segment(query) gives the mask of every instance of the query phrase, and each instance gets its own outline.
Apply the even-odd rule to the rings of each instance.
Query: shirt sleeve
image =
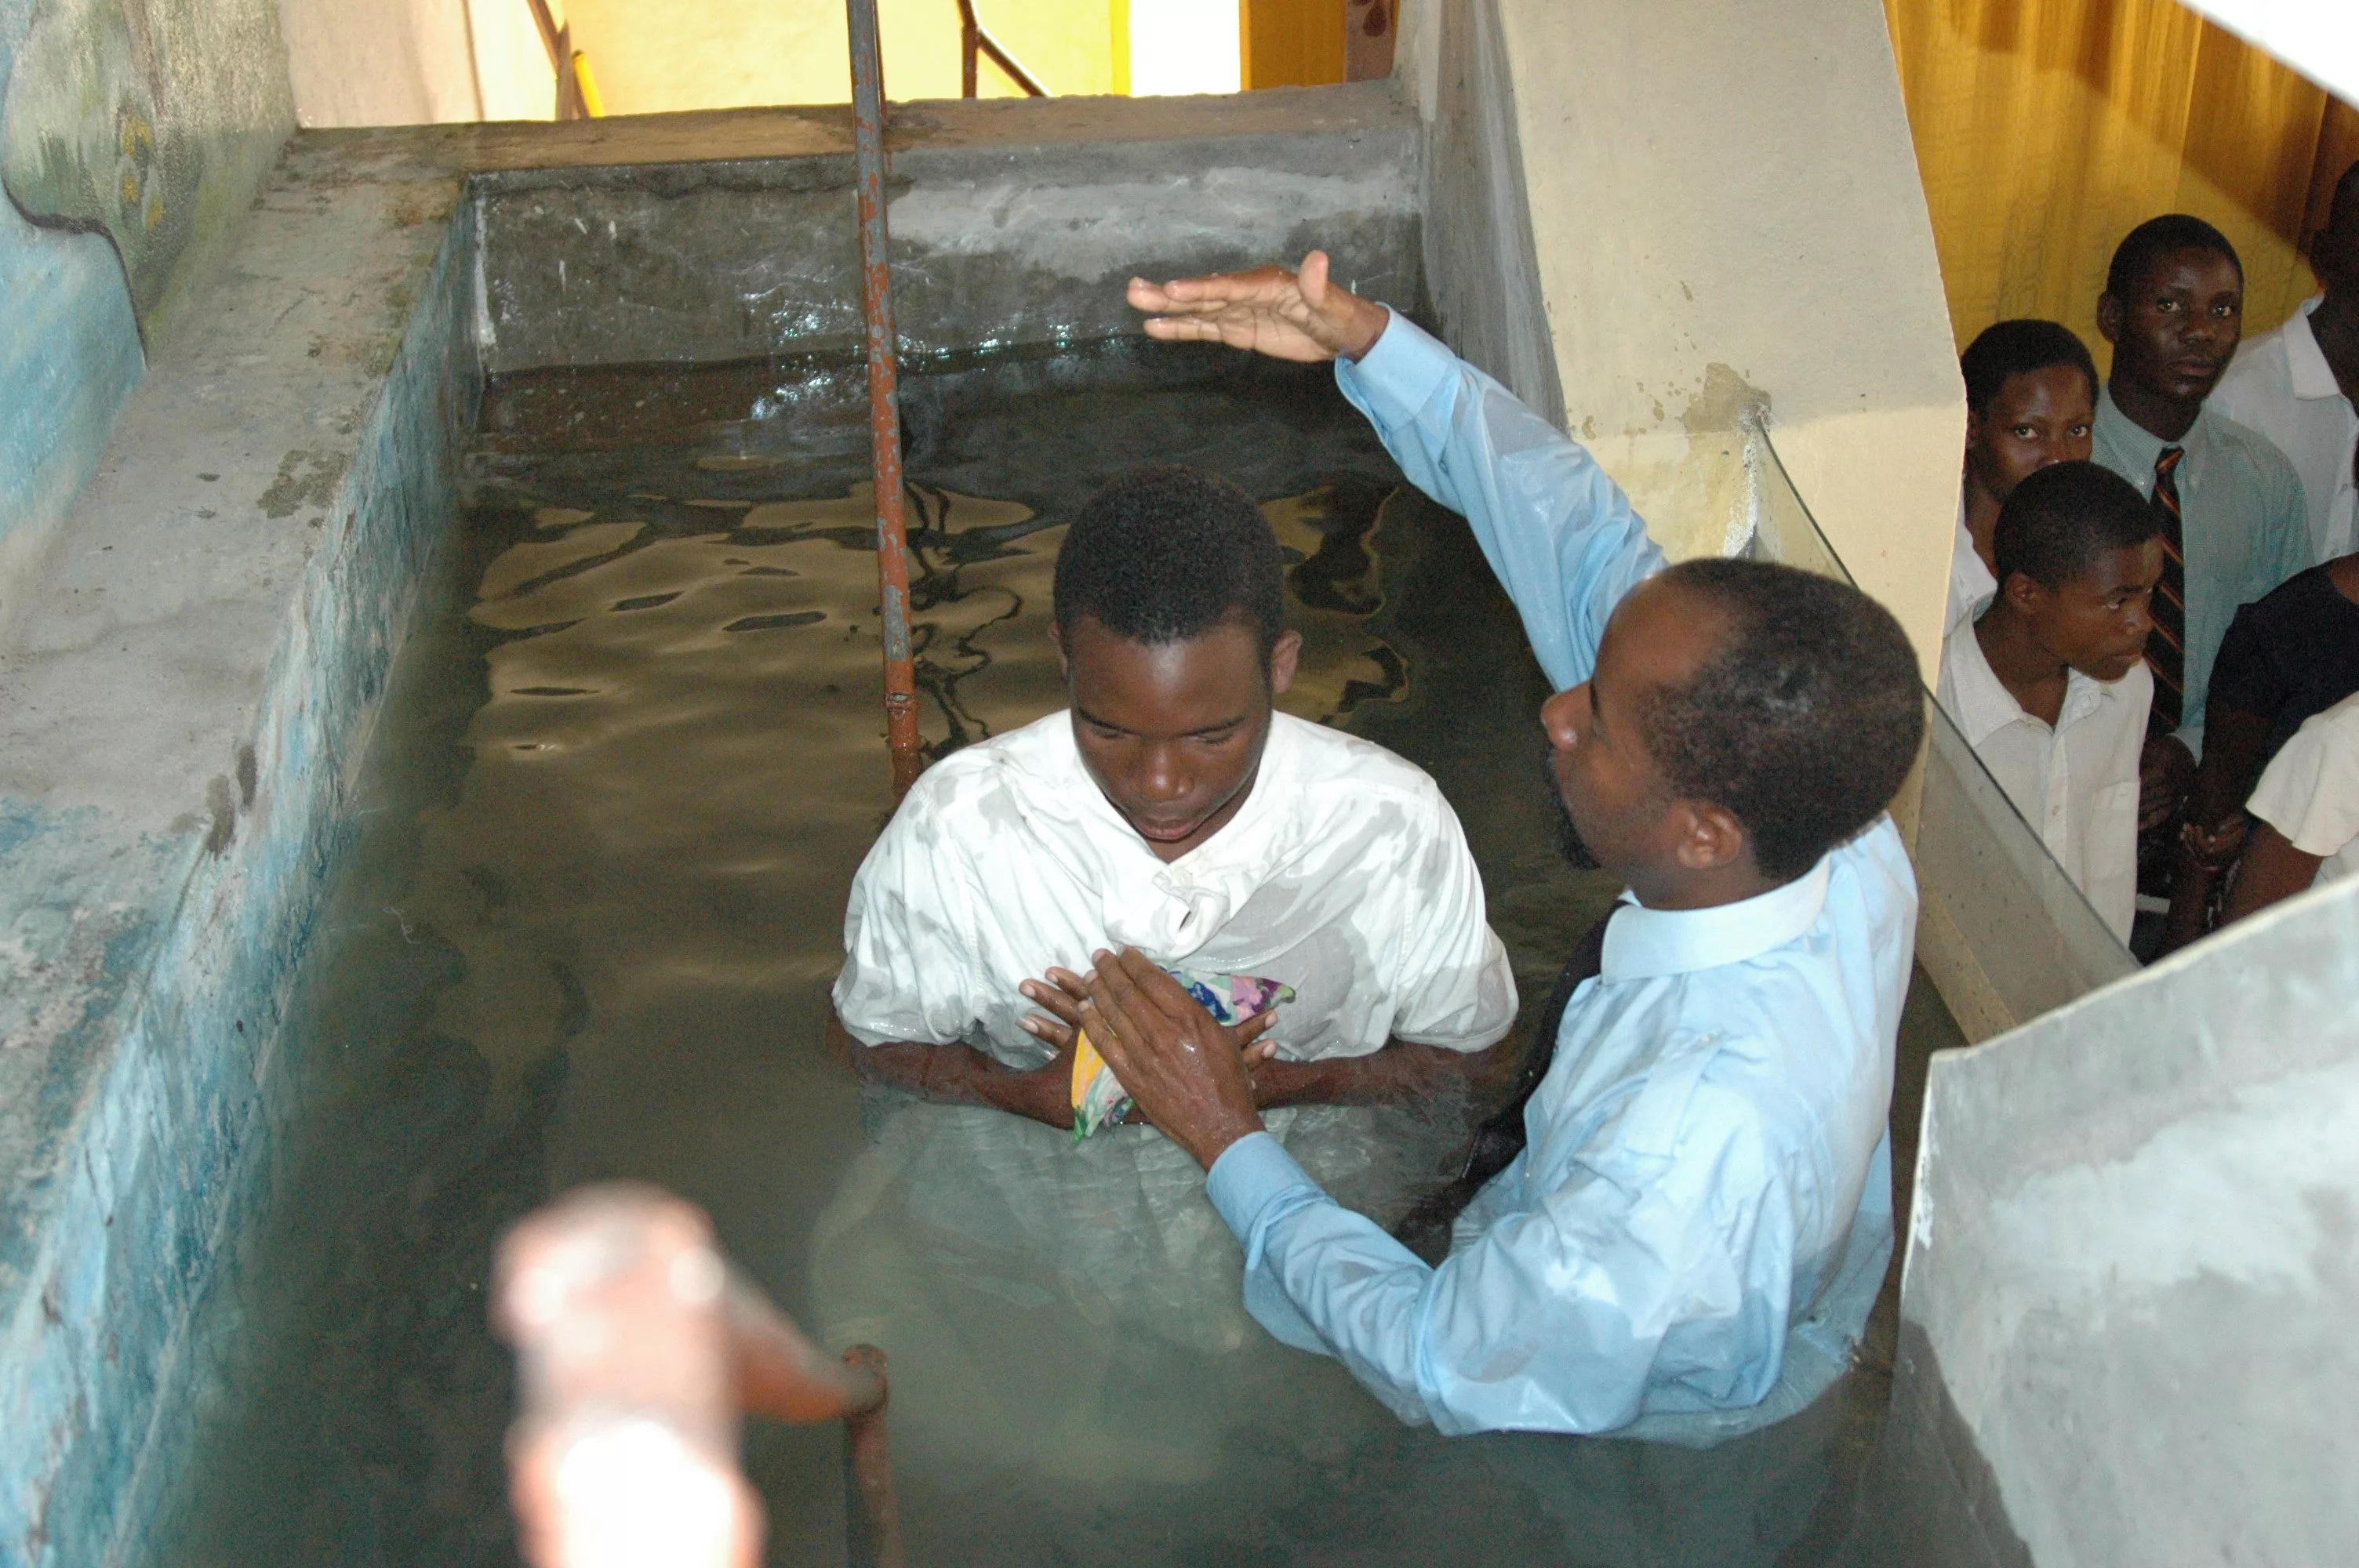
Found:
[[[1281,1341],[1332,1354],[1399,1417],[1454,1434],[1487,1430],[1608,1433],[1637,1418],[1651,1389],[1677,1388],[1676,1402],[1689,1409],[1748,1407],[1768,1395],[1782,1370],[1797,1223],[1792,1179],[1745,1117],[1700,1090],[1673,1153],[1610,1173],[1585,1166],[1537,1202],[1506,1208],[1437,1268],[1428,1267],[1368,1218],[1335,1205],[1266,1133],[1238,1141],[1213,1164],[1207,1193],[1245,1248],[1245,1306]]]
[[[1466,517],[1490,565],[1516,606],[1536,656],[1556,689],[1566,689],[1589,678],[1599,641],[1613,609],[1634,584],[1660,569],[1665,560],[1624,493],[1586,450],[1519,402],[1510,392],[1395,312],[1375,347],[1357,362],[1337,362],[1340,390],[1363,412],[1406,475],[1428,496]]]
[[[1412,863],[1397,869],[1411,897],[1395,968],[1399,989],[1391,1035],[1405,1041],[1463,1051],[1484,1050],[1504,1036],[1514,1024],[1518,998],[1505,946],[1487,924],[1485,899],[1479,871],[1456,817],[1436,788],[1426,831]]]
[[[2298,851],[2324,858],[2335,856],[2359,836],[2359,710],[2347,703],[2307,721],[2268,763],[2247,806],[2251,812],[2277,829]]]
[[[833,1005],[847,1032],[866,1045],[895,1042],[950,1044],[972,1034],[979,1019],[980,973],[972,935],[976,902],[965,861],[951,851],[957,835],[935,829],[922,780],[871,849],[855,877],[844,918],[845,961],[833,987]]]

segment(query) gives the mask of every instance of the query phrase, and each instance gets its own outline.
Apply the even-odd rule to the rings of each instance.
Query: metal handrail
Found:
[[[556,90],[555,118],[560,121],[593,118],[592,107],[583,94],[580,53],[572,49],[570,21],[561,27],[556,23],[547,0],[527,0],[552,66]]]
[[[885,195],[887,158],[884,137],[886,111],[876,0],[846,0],[853,96],[857,201],[873,454],[873,491],[877,533],[886,715],[895,801],[906,794],[921,768],[913,649],[908,617],[908,567],[897,390],[897,343],[892,306],[887,215]]]
[[[1050,96],[1044,86],[981,26],[972,0],[957,0],[962,24],[962,98],[973,99],[978,96],[979,57],[987,57],[1030,97]]]

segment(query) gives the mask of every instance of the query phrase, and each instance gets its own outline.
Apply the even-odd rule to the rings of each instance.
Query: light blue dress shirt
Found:
[[[2290,461],[2267,438],[2207,406],[2179,442],[2166,443],[2121,413],[2107,386],[2099,397],[2093,433],[2093,460],[2121,475],[2151,499],[2158,457],[2168,445],[2186,450],[2174,477],[2181,505],[2186,603],[2181,727],[2176,733],[2200,761],[2210,675],[2222,641],[2239,606],[2256,601],[2310,563],[2310,537],[2301,482]]]
[[[1649,911],[1625,896],[1606,934],[1601,971],[1571,999],[1552,1065],[1527,1108],[1527,1150],[1480,1192],[1459,1222],[1451,1256],[1430,1269],[1365,1217],[1335,1205],[1266,1133],[1241,1139],[1212,1165],[1208,1194],[1245,1249],[1245,1305],[1281,1341],[1336,1357],[1402,1419],[1456,1433],[1495,1429],[1603,1433],[1705,1445],[1803,1408],[1843,1372],[1879,1288],[1893,1245],[1887,1112],[1895,1039],[1912,955],[1916,886],[1896,829],[1885,817],[1794,881],[1740,903],[1690,912]],[[1560,689],[1587,678],[1614,603],[1663,562],[1625,496],[1583,449],[1397,316],[1374,350],[1337,378],[1419,486],[1467,517]]]

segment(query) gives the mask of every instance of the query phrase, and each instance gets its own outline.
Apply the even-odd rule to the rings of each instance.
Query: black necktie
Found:
[[[2158,522],[2165,557],[2163,571],[2150,602],[2154,631],[2147,644],[2146,658],[2156,678],[2147,733],[2155,737],[2171,734],[2180,728],[2182,717],[2184,676],[2185,607],[2182,509],[2174,473],[2185,456],[2182,447],[2165,447],[2158,455],[2150,503]]]

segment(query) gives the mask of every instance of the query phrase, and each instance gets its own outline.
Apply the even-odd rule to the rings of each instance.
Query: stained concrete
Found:
[[[826,359],[850,350],[851,205],[841,114],[792,112],[603,125],[315,133],[297,138],[118,420],[107,456],[42,556],[0,584],[0,1557],[44,1565],[145,1556],[159,1472],[184,1437],[180,1336],[223,1238],[249,1229],[272,1156],[272,1052],[325,875],[352,835],[349,768],[365,742],[388,664],[412,620],[423,567],[454,509],[454,462],[486,367],[791,351]],[[1195,272],[1321,237],[1373,292],[1416,296],[1416,125],[1381,84],[1232,105],[1182,100],[1046,106],[918,105],[896,116],[897,268],[913,348],[1052,345],[1132,327],[1118,287],[1133,265]],[[808,309],[745,309],[745,276],[786,255],[814,259],[794,274]],[[682,164],[699,147],[739,155],[712,167]]]
[[[1905,1356],[1894,1419],[1914,1432],[1920,1473],[1949,1476],[1995,1560],[2078,1565],[2209,1562],[2314,1563],[2345,1561],[2359,1532],[2359,1445],[2349,1418],[2359,1403],[2359,1367],[2348,1349],[2359,1297],[2359,883],[2345,882],[2276,907],[2154,968],[1977,1048],[1935,1058],[1930,1077],[1903,1295]]]
[[[205,287],[122,415],[106,460],[75,505],[45,571],[0,627],[0,1559],[31,1564],[103,1563],[136,1490],[152,1405],[225,1214],[282,1004],[324,871],[347,829],[337,808],[393,650],[408,624],[419,571],[447,515],[478,378],[468,326],[468,233],[455,170],[418,161],[399,146],[296,150],[277,170],[236,241],[234,263]]]
[[[1334,253],[1340,277],[1412,305],[1418,289],[1417,123],[1385,82],[1355,88],[1274,94],[1245,114],[1221,99],[1102,100],[1060,103],[1053,115],[976,114],[981,105],[916,105],[897,111],[891,202],[896,316],[905,355],[924,356],[1040,343],[1073,343],[1136,330],[1121,287],[1135,273],[1172,276],[1251,265],[1323,243]],[[851,159],[824,144],[794,160],[645,164],[605,171],[509,171],[480,181],[490,365],[495,370],[623,362],[728,360],[795,352],[853,351],[861,332]],[[841,119],[812,115],[793,122],[832,131]]]
[[[1591,446],[1676,556],[1722,550],[1747,503],[1740,414],[1766,406],[1777,451],[1851,573],[1909,631],[1929,676],[1937,658],[1964,410],[1938,265],[1883,12],[1876,0],[1832,0],[1810,7],[1728,5],[1721,0],[1436,0],[1406,11],[1399,70],[1431,131],[1435,197],[1427,255],[1445,319],[1527,395],[1547,384],[1511,357],[1536,340],[1554,362],[1567,427]],[[1462,224],[1440,222],[1444,201],[1461,202],[1488,246],[1452,243]],[[1532,238],[1529,282],[1515,247],[1518,195]]]

